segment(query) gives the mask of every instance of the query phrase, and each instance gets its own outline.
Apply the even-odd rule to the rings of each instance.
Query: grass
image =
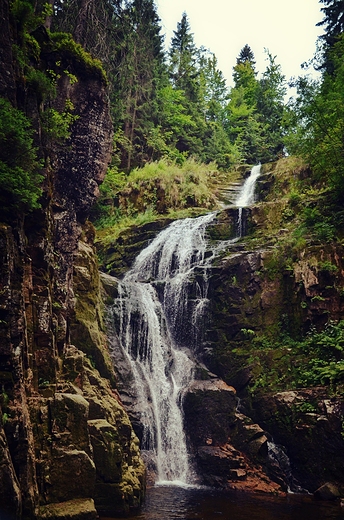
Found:
[[[181,165],[164,160],[147,164],[142,168],[135,168],[128,176],[114,168],[110,168],[101,187],[101,197],[95,209],[94,222],[97,232],[97,241],[104,245],[109,244],[115,240],[123,230],[133,226],[139,226],[163,218],[175,219],[179,218],[194,217],[217,207],[216,193],[220,184],[227,184],[239,175],[235,172],[226,174],[218,171],[215,162],[207,165],[198,162],[193,159],[188,159]]]

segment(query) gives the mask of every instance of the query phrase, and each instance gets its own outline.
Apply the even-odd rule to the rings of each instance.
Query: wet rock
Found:
[[[188,388],[183,401],[183,408],[185,416],[186,431],[192,443],[197,446],[206,444],[206,439],[212,438],[214,444],[227,442],[231,426],[233,426],[235,410],[237,401],[235,389],[220,380],[210,380],[208,381],[194,381]]]
[[[339,498],[340,497],[340,493],[336,485],[333,484],[329,482],[327,482],[316,490],[314,493],[314,496],[319,499],[324,500],[335,500]]]
[[[342,437],[343,404],[340,398],[328,399],[327,389],[319,387],[311,389],[283,392],[256,399],[254,404],[253,417],[273,436],[274,441],[286,448],[293,470],[293,476],[305,488],[313,492],[325,481],[335,483],[343,480],[344,454],[344,441]]]
[[[76,499],[64,502],[50,504],[46,506],[41,506],[39,514],[39,520],[96,520],[98,516],[92,499]]]

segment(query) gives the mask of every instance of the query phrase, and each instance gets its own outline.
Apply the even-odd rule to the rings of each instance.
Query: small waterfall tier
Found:
[[[208,243],[206,229],[216,217],[216,212],[204,216],[175,221],[158,235],[139,255],[130,269],[119,284],[119,295],[113,307],[119,330],[120,347],[131,372],[131,382],[135,399],[135,412],[138,416],[142,429],[142,449],[148,465],[153,467],[159,481],[178,482],[192,485],[193,479],[188,456],[181,407],[182,392],[193,380],[195,363],[193,357],[199,343],[199,336],[207,302],[209,269],[218,249]],[[254,183],[259,173],[253,168],[255,179],[247,179],[239,194],[237,205],[243,207],[249,204],[253,197]]]
[[[252,205],[255,201],[255,190],[256,182],[260,174],[261,168],[261,163],[253,167],[250,174],[245,181],[239,193],[237,200],[235,201],[235,205],[237,206],[239,211],[238,216],[238,224],[237,228],[238,230],[238,236],[241,237],[243,236],[243,232],[242,211],[243,208]]]

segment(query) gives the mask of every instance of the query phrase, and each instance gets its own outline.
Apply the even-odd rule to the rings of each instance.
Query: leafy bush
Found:
[[[64,140],[70,137],[70,128],[73,123],[80,117],[71,113],[75,109],[72,103],[67,99],[64,111],[60,112],[53,108],[49,108],[41,113],[42,128],[45,135],[49,142],[54,142]]]
[[[33,130],[29,121],[21,111],[13,107],[8,100],[0,98],[0,192],[1,206],[5,208],[13,209],[13,207],[25,210],[30,210],[39,207],[39,198],[41,195],[41,190],[40,185],[43,178],[38,172],[39,165],[32,138]]]
[[[254,363],[256,367],[256,377],[251,389],[253,393],[260,389],[276,391],[288,389],[321,385],[329,385],[334,388],[339,384],[344,384],[344,320],[337,323],[330,321],[322,331],[311,329],[306,336],[297,341],[286,335],[281,335],[279,339],[272,341],[264,336],[257,336],[251,339],[249,359],[249,363]]]

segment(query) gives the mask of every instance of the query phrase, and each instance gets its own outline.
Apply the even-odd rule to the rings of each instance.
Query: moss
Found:
[[[86,51],[85,51],[81,45],[75,42],[71,34],[60,32],[49,32],[50,42],[45,45],[45,51],[55,52],[55,53],[59,54],[62,59],[71,60],[76,66],[77,72],[83,74],[94,74],[106,84],[107,84],[107,78],[106,73],[100,61],[94,58]]]
[[[73,343],[92,360],[103,377],[108,377],[113,383],[114,377],[113,366],[107,346],[107,342],[104,330],[103,315],[103,306],[100,294],[100,283],[97,260],[93,248],[84,242],[80,242],[78,252],[75,256],[74,267],[74,290],[76,295],[75,314],[74,319],[71,324],[71,338]]]

